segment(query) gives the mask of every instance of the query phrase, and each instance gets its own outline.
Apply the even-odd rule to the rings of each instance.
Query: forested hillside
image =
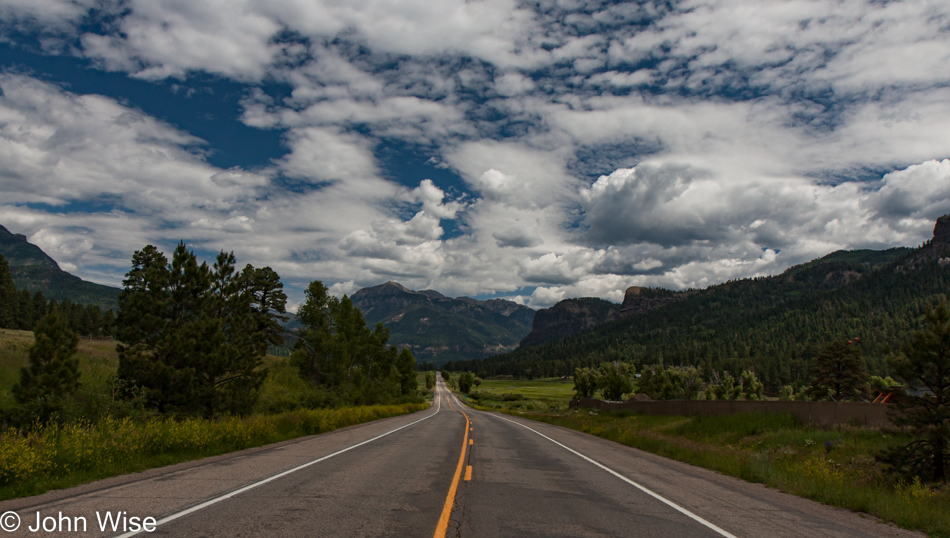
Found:
[[[620,311],[620,305],[598,298],[573,298],[560,301],[550,308],[537,311],[534,318],[531,332],[521,340],[520,347],[532,346],[559,339],[565,336],[577,334],[584,332],[617,317]]]
[[[708,372],[726,370],[737,376],[744,369],[753,369],[770,390],[807,379],[809,360],[822,345],[837,339],[856,339],[866,360],[871,374],[886,374],[886,355],[907,340],[912,330],[920,328],[923,312],[950,293],[950,216],[939,219],[934,239],[917,249],[839,252],[791,269],[778,276],[733,281],[696,292],[661,308],[608,323],[584,334],[480,360],[448,364],[445,369],[472,370],[482,377],[503,374],[532,377],[570,374],[575,367],[594,366],[609,360],[630,361],[639,367],[647,364],[694,365]]]

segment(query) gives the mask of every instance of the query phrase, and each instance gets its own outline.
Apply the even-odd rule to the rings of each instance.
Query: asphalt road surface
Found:
[[[8,536],[320,537],[325,536],[460,537],[589,536],[655,537],[920,536],[844,510],[835,509],[570,430],[498,414],[475,411],[463,405],[442,386],[440,378],[433,408],[416,414],[377,421],[303,439],[112,479],[36,497],[0,503],[3,531],[19,517],[20,527]],[[151,532],[141,532],[143,521],[157,524]]]

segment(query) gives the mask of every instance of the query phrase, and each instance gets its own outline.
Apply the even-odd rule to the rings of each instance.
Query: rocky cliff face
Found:
[[[938,245],[945,247],[950,246],[950,214],[939,217],[937,220],[934,229],[932,243]]]
[[[939,217],[936,221],[932,239],[925,244],[910,257],[904,260],[897,268],[898,271],[910,271],[926,261],[938,260],[942,267],[950,267],[950,214]]]
[[[650,311],[682,298],[684,294],[662,289],[637,287],[635,286],[627,289],[625,293],[624,299],[619,311],[619,317],[625,317]]]
[[[621,308],[617,305],[601,299],[594,298],[564,299],[550,308],[540,310],[535,313],[532,330],[520,343],[520,347],[535,345],[587,331],[616,317]]]
[[[654,288],[631,287],[626,290],[623,303],[620,305],[596,298],[567,299],[559,302],[551,308],[539,310],[535,315],[532,330],[520,343],[521,347],[536,345],[588,331],[602,324],[624,317],[645,313],[685,297],[687,293]]]

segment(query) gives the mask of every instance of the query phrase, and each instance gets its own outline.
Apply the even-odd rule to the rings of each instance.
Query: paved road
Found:
[[[918,536],[845,511],[834,509],[569,430],[465,407],[440,384],[431,410],[374,422],[300,440],[116,479],[33,498],[0,503],[0,512],[17,511],[22,527],[9,536],[123,536],[122,528],[101,533],[98,518],[123,512],[128,517],[153,517],[160,523],[152,535],[192,537],[325,536],[449,536],[475,537],[570,536]],[[30,532],[37,523],[37,510],[46,523],[55,532]],[[87,533],[77,533],[65,523],[82,525],[83,517]]]

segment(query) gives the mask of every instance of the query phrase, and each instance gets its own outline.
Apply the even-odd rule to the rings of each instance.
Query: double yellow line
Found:
[[[469,437],[470,425],[471,421],[467,414],[459,408],[459,410],[465,418],[466,422],[465,432],[460,457],[458,463],[444,506],[437,528],[433,538],[444,538],[446,534],[459,482],[465,462],[466,450],[470,443]],[[470,480],[471,476],[471,466],[466,469],[465,481]],[[451,398],[447,398],[450,408],[454,409],[451,403]]]

